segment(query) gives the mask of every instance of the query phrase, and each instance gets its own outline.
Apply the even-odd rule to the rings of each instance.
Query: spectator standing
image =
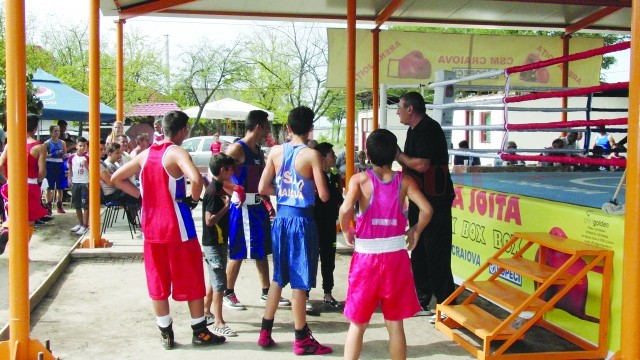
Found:
[[[163,141],[165,136],[162,127],[162,120],[156,120],[154,123],[154,127],[153,142],[154,144],[159,143]]]
[[[220,153],[221,151],[222,144],[219,139],[219,134],[217,133],[216,132],[213,136],[213,142],[210,147],[210,151],[214,154]]]
[[[179,146],[189,135],[188,116],[180,111],[171,111],[164,116],[163,127],[166,137],[161,143],[155,144],[115,172],[111,180],[120,188],[132,196],[138,198],[142,197],[142,215],[141,224],[144,237],[144,259],[148,290],[153,306],[161,336],[161,341],[165,349],[172,349],[174,345],[174,335],[168,297],[172,294],[174,300],[187,302],[191,316],[192,342],[194,346],[218,345],[227,340],[208,331],[204,310],[205,285],[201,251],[191,211],[198,203],[203,184],[203,179],[191,160],[189,154]],[[138,173],[142,174],[140,189],[127,180]],[[186,188],[187,179],[191,184],[191,195],[187,197]]]
[[[433,208],[433,217],[421,235],[411,256],[412,267],[416,289],[422,310],[419,315],[431,315],[428,305],[433,295],[438,303],[442,303],[455,290],[451,268],[452,222],[451,207],[455,195],[448,167],[449,158],[447,142],[440,125],[427,115],[423,98],[418,92],[408,92],[401,96],[397,111],[402,124],[409,126],[403,152],[399,148],[395,159],[402,165],[403,173],[414,179]],[[410,226],[414,226],[418,221],[419,207],[410,200],[408,217]],[[431,320],[435,323],[435,316]]]
[[[314,112],[310,109],[303,106],[291,110],[288,117],[288,129],[293,134],[290,142],[272,148],[259,184],[259,192],[263,195],[275,194],[277,198],[278,208],[273,224],[272,233],[274,251],[273,255],[274,271],[273,281],[270,286],[259,338],[258,345],[267,348],[276,345],[271,335],[276,311],[281,299],[282,288],[290,283],[293,290],[293,300],[292,307],[295,335],[293,350],[296,355],[325,354],[332,352],[331,348],[320,344],[312,335],[306,321],[306,292],[315,286],[318,262],[318,235],[313,213],[316,188],[321,201],[327,201],[329,197],[319,153],[305,146],[313,126]],[[276,188],[272,185],[275,176]]]
[[[89,158],[87,153],[88,143],[87,139],[80,137],[77,141],[77,152],[69,157],[69,181],[71,188],[73,203],[79,223],[70,230],[78,235],[82,235],[88,230],[89,224],[88,218],[89,214],[89,198],[88,194],[89,172]]]
[[[52,212],[52,202],[57,199],[57,212],[62,214],[66,213],[62,207],[63,191],[66,187],[66,179],[63,161],[68,157],[66,149],[66,143],[59,138],[60,134],[60,128],[56,125],[51,125],[49,130],[51,137],[44,144],[47,150],[46,169],[46,175],[48,186],[46,197],[47,199],[46,207],[50,215]]]
[[[209,275],[204,305],[207,324],[211,324],[213,333],[223,336],[237,336],[236,332],[225,323],[222,312],[224,291],[227,283],[226,267],[228,254],[229,217],[228,213],[230,201],[229,194],[225,192],[224,183],[229,182],[232,174],[232,167],[235,163],[234,159],[223,153],[218,153],[211,157],[209,165],[213,180],[207,187],[203,199],[202,213],[203,225],[202,242],[205,260]]]
[[[335,168],[336,160],[336,156],[332,148],[334,146],[326,141],[318,144],[315,148],[319,153],[321,157],[323,170],[329,194],[329,198],[325,203],[320,199],[319,195],[316,195],[314,210],[314,218],[318,227],[319,249],[322,279],[322,287],[324,292],[323,303],[336,310],[340,307],[340,303],[333,297],[332,292],[334,285],[334,277],[336,250],[336,222],[338,218],[338,211],[343,202],[343,188],[340,175]],[[307,311],[314,311],[309,302],[307,303]]]

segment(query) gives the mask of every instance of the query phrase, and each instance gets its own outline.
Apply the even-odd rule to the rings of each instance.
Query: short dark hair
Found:
[[[76,141],[76,143],[84,142],[84,143],[88,144],[88,140],[86,138],[82,137],[78,137]]]
[[[313,111],[309,108],[305,106],[300,106],[293,109],[289,112],[288,119],[288,124],[294,134],[299,135],[303,135],[309,132],[313,126],[313,122],[315,115]]]
[[[469,144],[467,140],[463,140],[458,143],[458,147],[461,148],[467,149],[469,148]]]
[[[211,172],[214,176],[218,176],[220,174],[220,170],[225,166],[231,166],[235,164],[235,159],[223,153],[217,153],[211,156],[209,164],[209,168]]]
[[[326,157],[330,152],[332,150],[333,146],[331,143],[327,142],[323,142],[321,143],[320,143],[315,146],[315,150],[317,150],[320,154],[322,157]]]
[[[146,133],[141,133],[136,136],[136,142],[138,145],[141,141],[145,140],[149,141],[149,135]]]
[[[170,138],[185,128],[188,124],[188,115],[181,111],[173,110],[164,115],[162,124],[163,130],[166,136]]]
[[[400,96],[400,100],[404,100],[405,104],[405,107],[412,106],[415,112],[419,114],[426,114],[426,109],[424,99],[420,93],[414,91],[412,92],[408,92]]]
[[[109,143],[106,148],[107,153],[110,154],[116,151],[121,148],[120,144],[119,143],[111,142],[113,143]]]
[[[57,125],[60,126],[66,126],[69,124],[64,120],[58,120]]]
[[[393,133],[386,129],[379,129],[372,132],[367,138],[366,145],[367,153],[371,162],[375,165],[380,166],[391,165],[395,159],[398,146],[397,143],[397,138]]]
[[[268,113],[262,110],[253,110],[248,113],[245,123],[247,131],[252,131],[258,125],[263,126],[261,127],[266,127],[268,123]]]
[[[99,143],[102,145],[106,145],[106,140],[102,139],[101,138]]]
[[[38,116],[30,113],[31,114],[27,114],[27,132],[31,132],[35,131],[38,126],[39,120],[40,120]]]

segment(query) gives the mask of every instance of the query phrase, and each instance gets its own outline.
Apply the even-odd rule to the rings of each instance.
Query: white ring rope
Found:
[[[435,82],[428,84],[428,88],[433,88],[443,86],[445,86],[458,83],[493,77],[500,76],[505,74],[505,69],[501,69],[499,70],[493,70],[472,75],[460,78],[443,81],[439,82]]]

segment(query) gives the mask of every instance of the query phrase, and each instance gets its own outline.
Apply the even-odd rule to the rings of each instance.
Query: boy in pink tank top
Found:
[[[339,218],[344,236],[348,244],[355,247],[348,278],[348,290],[344,313],[351,322],[345,345],[344,359],[358,359],[362,348],[363,336],[372,315],[379,305],[381,308],[389,334],[389,344],[390,358],[406,358],[406,341],[403,325],[403,319],[411,317],[420,310],[411,270],[411,264],[407,249],[412,250],[421,233],[431,219],[433,209],[412,179],[392,170],[391,165],[398,149],[396,135],[385,129],[380,129],[370,133],[365,146],[374,168],[354,175],[349,182],[348,192],[341,208]],[[418,222],[406,232],[407,219],[402,210],[404,202],[407,197],[418,206],[420,212]],[[360,204],[355,230],[351,224],[356,203]]]

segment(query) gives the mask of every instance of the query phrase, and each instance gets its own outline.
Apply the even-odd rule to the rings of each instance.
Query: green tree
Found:
[[[240,59],[240,47],[238,42],[230,46],[221,45],[215,46],[210,39],[202,38],[197,45],[192,47],[182,54],[184,65],[179,71],[178,89],[182,90],[189,102],[200,108],[193,124],[192,130],[198,126],[204,107],[219,90],[231,90],[239,84],[239,79],[244,77],[243,74],[246,68],[245,64]]]

